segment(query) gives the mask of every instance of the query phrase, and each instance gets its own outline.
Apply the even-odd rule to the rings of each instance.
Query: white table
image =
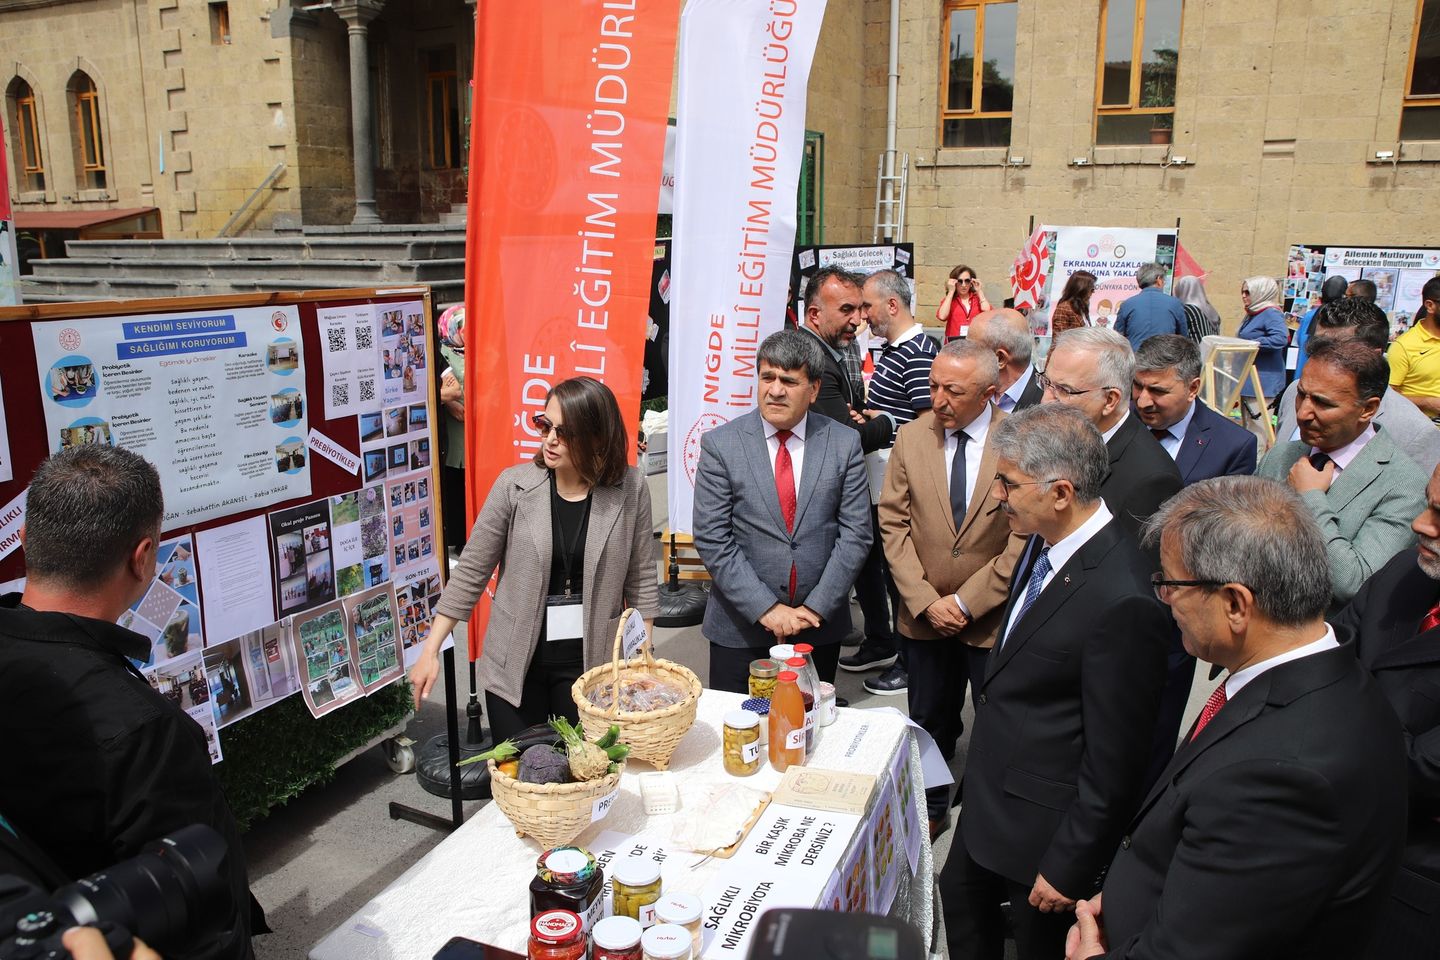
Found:
[[[528,888],[541,847],[531,838],[518,838],[505,815],[491,802],[309,951],[311,960],[428,960],[450,937],[463,936],[524,954],[529,922]],[[908,815],[919,830],[926,831],[919,749],[902,716],[842,708],[835,723],[823,729],[820,745],[808,765],[826,769],[872,773],[883,780],[900,750],[908,751],[912,803]],[[782,776],[766,764],[755,776],[737,779],[724,774],[720,758],[723,713],[738,708],[743,697],[707,689],[700,700],[696,723],[678,746],[669,768],[679,780],[735,781],[762,790],[774,790]],[[668,842],[673,816],[646,816],[635,775],[652,768],[637,761],[629,765],[609,817],[591,827],[574,842],[582,847],[604,829],[648,837],[663,845]],[[914,924],[929,949],[933,923],[934,864],[928,834],[923,834],[917,866],[908,883],[901,882],[890,913]],[[666,889],[700,893],[725,862],[711,859],[688,871],[677,885],[667,872]],[[852,846],[865,840],[863,828],[851,841]]]

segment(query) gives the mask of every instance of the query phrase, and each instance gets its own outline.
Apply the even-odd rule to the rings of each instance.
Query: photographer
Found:
[[[123,449],[88,444],[55,455],[39,466],[28,491],[23,539],[27,580],[24,594],[0,597],[0,727],[18,747],[0,784],[0,805],[17,831],[25,833],[54,860],[67,879],[78,879],[138,853],[148,843],[189,824],[206,823],[220,833],[229,849],[225,869],[233,913],[216,934],[171,955],[192,958],[250,958],[250,931],[268,932],[262,913],[250,897],[240,834],[213,773],[202,729],[188,716],[153,689],[129,660],[148,657],[149,640],[114,623],[143,594],[154,578],[163,509],[158,472],[144,459]]]

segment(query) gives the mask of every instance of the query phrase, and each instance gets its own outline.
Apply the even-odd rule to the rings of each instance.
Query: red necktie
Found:
[[[1226,685],[1223,681],[1214,691],[1204,706],[1189,740],[1194,741],[1205,727],[1227,702]]]
[[[1429,611],[1421,622],[1418,633],[1425,633],[1440,626],[1440,602],[1437,602]]]
[[[788,430],[778,430],[775,435],[779,444],[775,462],[775,477],[778,499],[788,532],[794,532],[797,502],[792,459],[786,444],[793,434]],[[795,597],[797,573],[793,560],[789,578],[789,594],[792,604]]]

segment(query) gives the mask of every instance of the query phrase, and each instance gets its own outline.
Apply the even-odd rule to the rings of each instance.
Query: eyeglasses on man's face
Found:
[[[1024,481],[1011,481],[1002,474],[997,474],[992,482],[992,488],[998,484],[1004,496],[1000,499],[1008,500],[1016,487],[1053,483],[1059,478]]]
[[[1187,579],[1183,580],[1165,579],[1162,572],[1155,572],[1150,579],[1155,596],[1163,603],[1170,603],[1175,591],[1185,587],[1205,587],[1213,590],[1227,585],[1228,581]]]
[[[1058,397],[1074,398],[1103,388],[1078,389],[1065,384],[1058,383],[1042,373],[1037,372],[1035,376],[1036,382],[1043,392],[1048,390]]]

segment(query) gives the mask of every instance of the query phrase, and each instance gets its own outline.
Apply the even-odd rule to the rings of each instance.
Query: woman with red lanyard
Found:
[[[936,319],[945,324],[944,336],[946,341],[967,336],[970,322],[979,313],[990,310],[991,306],[984,296],[982,286],[969,266],[959,265],[950,272],[946,285],[946,293],[936,312]]]

